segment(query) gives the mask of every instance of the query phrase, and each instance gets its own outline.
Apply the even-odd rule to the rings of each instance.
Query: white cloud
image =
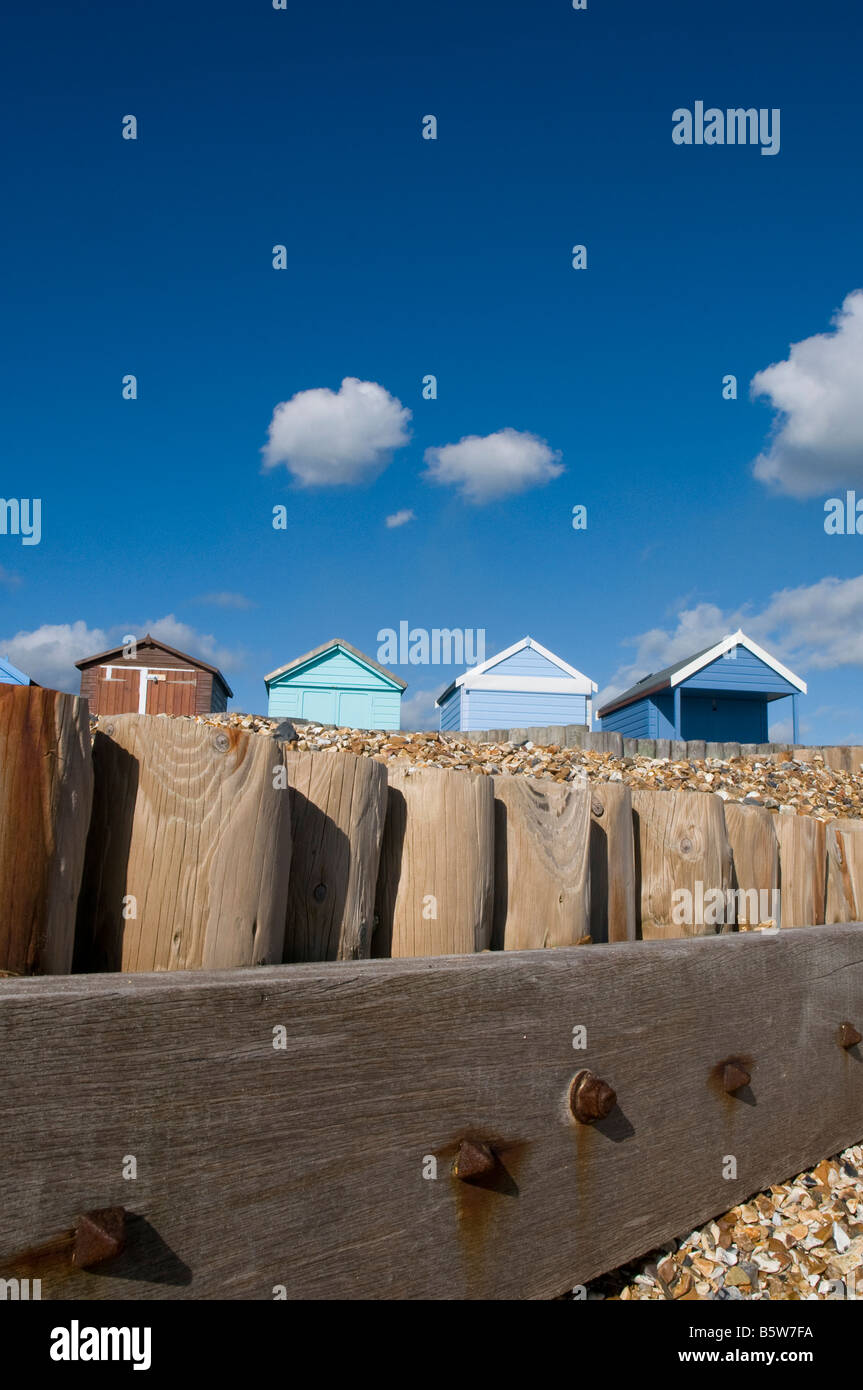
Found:
[[[530,432],[520,432],[508,427],[487,436],[466,436],[457,443],[426,449],[424,457],[427,467],[426,478],[438,484],[456,486],[463,497],[472,504],[481,504],[537,486],[544,485],[564,472],[559,452],[553,451],[545,441]]]
[[[39,684],[64,691],[77,692],[80,687],[80,673],[75,667],[75,661],[107,649],[111,644],[106,632],[100,629],[89,629],[84,621],[79,620],[71,624],[45,624],[32,632],[20,631],[10,639],[0,638],[0,652]]]
[[[754,462],[754,474],[758,479],[796,497],[814,496],[834,487],[863,484],[863,289],[849,294],[833,320],[834,331],[815,335],[791,346],[788,358],[757,373],[750,384],[753,396],[767,396],[778,415],[770,443]]]
[[[827,577],[812,585],[783,590],[773,595],[765,610],[748,624],[758,642],[765,636],[769,637],[802,666],[817,669],[833,669],[838,667],[863,665],[863,575],[845,580]]]
[[[407,523],[416,519],[414,511],[409,509],[402,509],[386,517],[386,524],[387,528],[397,528],[402,526]]]
[[[599,709],[613,697],[646,676],[713,644],[743,624],[725,615],[716,605],[703,603],[691,609],[683,609],[677,616],[675,627],[670,632],[657,627],[625,641],[625,645],[634,647],[636,653],[632,661],[624,663],[617,669],[606,687],[599,692],[594,707]]]
[[[863,666],[863,575],[844,580],[827,577],[813,584],[777,591],[760,611],[746,606],[728,612],[706,602],[680,611],[671,630],[654,628],[626,642],[636,650],[635,659],[620,666],[597,698],[596,709],[648,674],[708,647],[739,628],[804,679],[808,670]]]
[[[122,634],[133,633],[139,637],[149,634],[180,650],[185,651],[223,669],[241,666],[244,660],[243,653],[219,645],[211,634],[204,634],[178,619],[173,613],[160,618],[151,619],[142,625],[125,628]]]
[[[0,564],[0,584],[11,589],[19,586],[22,581],[20,576],[16,573],[6,569]]]
[[[80,674],[74,662],[118,646],[128,633],[142,638],[147,632],[167,643],[224,669],[236,668],[243,663],[243,654],[219,646],[211,635],[202,634],[170,614],[141,625],[123,624],[108,630],[90,629],[82,619],[70,624],[45,624],[32,631],[20,631],[10,638],[0,638],[0,653],[41,685],[76,694],[80,688]]]
[[[228,609],[247,610],[257,606],[254,602],[241,593],[222,591],[198,595],[192,602],[205,605],[210,605]]]
[[[408,731],[438,730],[440,711],[435,708],[435,700],[443,687],[439,686],[433,690],[422,690],[407,698],[403,698],[401,704],[401,729]]]
[[[372,479],[388,464],[393,451],[408,443],[411,412],[379,384],[349,377],[344,379],[338,392],[323,387],[300,392],[275,408],[268,432],[268,442],[262,451],[266,470],[283,464],[300,484],[306,486],[329,486],[354,484]]]

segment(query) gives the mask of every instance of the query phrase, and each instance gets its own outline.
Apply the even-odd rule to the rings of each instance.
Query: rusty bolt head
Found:
[[[487,1144],[470,1140],[462,1140],[452,1167],[452,1175],[463,1181],[470,1182],[489,1175],[495,1170],[497,1163],[494,1153]]]
[[[734,1062],[729,1062],[724,1065],[722,1076],[722,1083],[725,1091],[730,1094],[750,1084],[751,1075],[741,1064]]]
[[[575,1118],[585,1124],[592,1124],[607,1117],[618,1103],[616,1093],[612,1087],[585,1068],[577,1074],[571,1084],[569,1098],[570,1109]]]
[[[82,1268],[92,1267],[120,1253],[125,1246],[125,1211],[122,1206],[90,1211],[79,1217],[76,1227],[72,1260],[75,1265]]]
[[[844,1049],[848,1049],[857,1045],[863,1040],[863,1036],[854,1025],[847,1021],[842,1023],[839,1028],[839,1045]]]

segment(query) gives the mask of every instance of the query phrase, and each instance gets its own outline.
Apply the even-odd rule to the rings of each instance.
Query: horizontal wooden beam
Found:
[[[44,1272],[42,1298],[271,1298],[380,1299],[545,1298],[653,1248],[863,1136],[863,1056],[838,1044],[840,1023],[863,1023],[863,925],[851,924],[760,934],[469,956],[266,967],[231,971],[0,980],[0,1260],[4,1274]],[[62,1237],[83,1213],[118,1206],[128,1211],[125,1251],[87,1271],[62,1256]],[[569,1111],[570,1082],[585,1067],[615,1090],[618,1102],[607,1118],[583,1125]],[[495,1160],[491,1173],[471,1182],[451,1175],[452,1163],[464,1140],[462,1172]],[[722,1084],[729,1058],[751,1074],[751,1084],[730,1094]]]

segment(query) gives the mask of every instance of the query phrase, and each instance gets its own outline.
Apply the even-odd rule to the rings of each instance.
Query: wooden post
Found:
[[[853,745],[848,747],[849,765],[849,770],[855,774],[859,773],[863,767],[863,747]]]
[[[640,935],[645,939],[710,935],[722,929],[725,913],[719,918],[718,898],[707,894],[726,893],[731,884],[731,853],[726,831],[722,799],[714,795],[687,791],[652,791],[632,789],[632,800],[635,830]]]
[[[774,896],[779,886],[779,850],[774,825],[776,819],[767,808],[729,801],[724,806],[725,821],[733,860],[732,884],[736,892],[736,918],[738,926],[753,926],[771,922],[776,926],[780,926],[778,910],[774,913],[774,906],[778,901]],[[758,894],[757,900],[752,899],[753,890]]]
[[[137,971],[212,968],[281,962],[291,851],[289,794],[282,750],[273,740],[230,727],[223,729],[164,716],[126,715],[101,717],[94,742],[95,796],[78,917],[76,969]]]
[[[591,784],[590,880],[591,936],[595,942],[621,942],[636,940],[636,887],[632,800],[629,786],[622,782],[605,782]]]
[[[826,827],[827,877],[825,919],[826,924],[860,921],[863,913],[863,820],[835,820]]]
[[[590,932],[590,880],[589,876],[590,794],[588,787],[541,781],[530,777],[494,775],[495,849],[494,910],[492,945],[498,949],[516,950],[575,945]]]
[[[9,1118],[0,1128],[0,1267],[26,1278],[32,1247],[57,1240],[88,1208],[127,1206],[127,1250],[95,1270],[56,1263],[42,1289],[65,1323],[59,1300],[95,1306],[89,1322],[145,1322],[148,1300],[265,1300],[282,1284],[288,1300],[547,1300],[658,1247],[861,1139],[861,1049],[838,1045],[840,1022],[862,1025],[863,927],[839,924],[755,941],[746,936],[411,960],[293,966],[161,976],[75,976],[0,981],[0,1086]],[[618,1107],[594,1126],[575,1119],[568,1103],[574,1077],[586,1067],[617,1093]],[[465,1139],[489,1146],[498,1163],[487,1186],[458,1181],[452,1163]],[[719,1079],[729,1058],[745,1059],[751,1086],[729,1095]],[[135,1300],[123,1318],[86,1300]],[[139,1157],[136,1182],[124,1181],[122,1158],[132,1149]]]
[[[850,748],[846,746],[827,746],[822,750],[826,766],[837,771],[853,771]]]
[[[374,956],[427,956],[470,953],[488,948],[491,940],[494,849],[494,795],[490,777],[446,770],[388,765],[388,806],[381,853],[376,900],[377,925],[372,950]]]
[[[93,791],[93,778],[87,702],[76,697],[35,686],[0,685],[0,969],[16,974],[68,973],[72,967],[76,912]]]
[[[369,957],[374,926],[374,902],[387,800],[387,775],[382,763],[345,752],[318,753],[285,753],[290,786],[293,845],[283,960],[287,962],[357,959]]]
[[[798,927],[825,923],[825,895],[827,870],[825,824],[807,815],[780,814],[775,817],[775,827],[779,845],[780,859],[781,927]]]

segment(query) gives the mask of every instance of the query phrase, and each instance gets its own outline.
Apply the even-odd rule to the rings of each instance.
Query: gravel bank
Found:
[[[687,790],[713,792],[726,799],[809,815],[822,820],[863,817],[863,777],[826,766],[819,753],[810,762],[797,762],[788,753],[735,757],[727,761],[711,758],[681,761],[643,757],[623,758],[592,751],[511,743],[477,745],[454,735],[432,732],[398,733],[326,728],[314,724],[296,725],[297,749],[322,752],[343,750],[387,762],[403,759],[418,766],[430,766],[486,774],[515,774],[559,782],[576,781],[585,777],[591,782],[623,781],[635,788]],[[281,722],[267,717],[230,713],[197,717],[202,722],[246,728],[265,735],[272,735]]]
[[[719,1299],[788,1300],[840,1299],[854,1292],[863,1299],[863,1145],[855,1145],[788,1182],[775,1185],[691,1233],[656,1250],[647,1257],[601,1277],[586,1287],[588,1300],[653,1301]]]

